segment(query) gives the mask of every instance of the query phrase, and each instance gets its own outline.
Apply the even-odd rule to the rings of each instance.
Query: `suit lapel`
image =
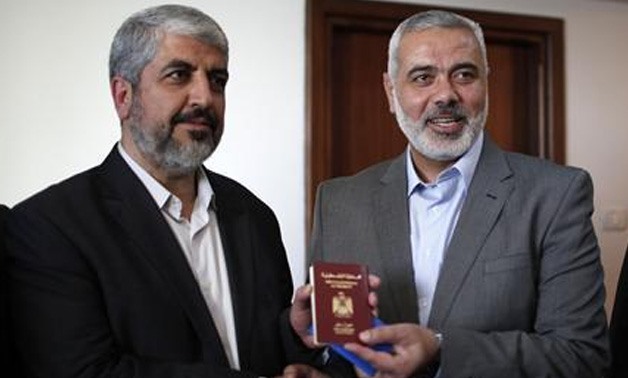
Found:
[[[138,247],[138,250],[162,276],[168,284],[166,286],[172,289],[196,331],[203,345],[205,358],[219,365],[228,366],[228,361],[215,326],[197,283],[185,257],[177,241],[154,201],[144,186],[127,165],[115,147],[101,166],[103,182],[102,191],[106,206],[111,210],[112,216]]]
[[[429,324],[438,328],[444,324],[458,293],[464,282],[468,272],[475,262],[482,247],[489,233],[497,219],[512,188],[511,171],[502,152],[486,137],[482,153],[479,161],[457,224],[443,262],[432,306]]]
[[[400,315],[398,319],[404,319],[418,321],[418,312],[416,290],[415,286],[410,243],[409,239],[410,229],[408,218],[407,184],[406,165],[406,155],[402,154],[392,162],[389,168],[380,180],[381,184],[373,197],[375,228],[378,232],[377,239],[381,262],[384,274],[383,280],[387,281],[390,291],[385,294],[393,298],[394,307],[393,312]]]
[[[241,199],[231,195],[233,192],[224,187],[222,179],[218,176],[208,172],[208,176],[216,196],[215,203],[225,259],[228,271],[230,288],[240,363],[241,368],[248,368],[251,345],[247,337],[253,333],[251,329],[255,315],[254,302],[251,289],[255,287],[256,278],[252,272],[254,272],[251,239],[247,236],[251,235],[249,215],[242,206]]]

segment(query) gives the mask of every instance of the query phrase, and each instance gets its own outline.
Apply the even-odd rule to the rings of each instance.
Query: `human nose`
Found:
[[[435,91],[433,95],[433,100],[436,105],[444,105],[459,102],[460,97],[453,83],[446,79],[443,79],[438,81],[435,87]]]
[[[210,106],[214,99],[214,94],[211,87],[210,83],[205,78],[199,77],[195,77],[191,83],[191,87],[189,97],[189,101],[191,106],[196,107],[206,108]]]

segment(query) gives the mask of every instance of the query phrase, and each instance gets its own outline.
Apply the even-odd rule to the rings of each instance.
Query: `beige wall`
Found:
[[[0,93],[0,202],[12,205],[53,182],[98,163],[118,139],[118,125],[108,92],[107,73],[107,51],[115,29],[128,14],[143,7],[161,2],[145,0],[86,1],[82,0],[24,0],[0,2],[0,81],[3,89]],[[198,0],[182,2],[200,8],[212,15],[222,24],[231,41],[230,81],[227,96],[226,134],[216,154],[207,161],[211,168],[240,180],[266,201],[277,212],[296,282],[303,282],[304,230],[304,60],[305,0],[242,0],[236,1]],[[429,4],[559,17],[565,19],[567,120],[567,160],[569,164],[584,167],[592,174],[595,185],[595,222],[601,244],[610,304],[614,294],[618,271],[628,239],[628,230],[611,231],[602,228],[602,217],[617,208],[622,216],[628,207],[628,179],[625,173],[628,162],[628,77],[625,68],[628,63],[628,46],[625,41],[628,31],[628,4],[598,0],[494,0],[434,1]]]

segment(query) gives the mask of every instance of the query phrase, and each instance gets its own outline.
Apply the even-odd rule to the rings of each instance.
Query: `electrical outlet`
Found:
[[[625,231],[628,227],[628,210],[624,209],[609,209],[604,212],[602,222],[603,230],[610,231]]]

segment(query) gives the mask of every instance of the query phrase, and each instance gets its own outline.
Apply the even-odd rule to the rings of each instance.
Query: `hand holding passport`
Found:
[[[320,344],[327,344],[334,352],[343,357],[370,376],[374,375],[376,371],[370,364],[345,349],[342,345],[346,343],[361,343],[358,337],[360,332],[383,324],[380,320],[374,317],[368,301],[369,291],[369,283],[368,270],[366,266],[358,264],[315,262],[310,268],[310,282],[313,288],[311,297],[312,319],[312,332],[315,343]],[[372,346],[374,350],[391,352],[393,348],[388,344]]]

